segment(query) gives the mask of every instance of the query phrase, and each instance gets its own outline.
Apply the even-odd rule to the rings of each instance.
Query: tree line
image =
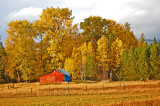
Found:
[[[121,69],[120,69],[122,77],[125,80],[139,80],[143,78],[146,78],[154,80],[159,79],[160,79],[160,40],[158,44],[157,41],[155,37],[154,38],[152,45],[151,43],[150,45],[144,42],[143,34],[142,33],[141,38],[139,44],[139,46],[135,48],[132,48],[129,50],[124,51],[123,55],[121,59]]]
[[[85,19],[79,24],[73,24],[73,20],[72,11],[67,8],[55,8],[51,7],[51,8],[44,9],[39,19],[32,22],[25,20],[13,21],[8,24],[8,31],[7,29],[8,36],[5,41],[5,46],[4,48],[1,42],[0,49],[0,82],[7,82],[14,81],[18,82],[23,81],[38,81],[39,77],[44,74],[52,72],[56,68],[60,69],[64,69],[72,74],[73,80],[104,80],[108,79],[113,80],[138,80],[143,77],[146,77],[152,79],[159,79],[160,63],[160,44],[155,42],[156,40],[150,45],[145,42],[143,36],[139,42],[131,29],[130,25],[127,21],[124,25],[112,20],[103,18],[99,16],[91,16]]]

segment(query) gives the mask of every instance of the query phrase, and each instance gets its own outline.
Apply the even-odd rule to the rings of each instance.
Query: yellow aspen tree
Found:
[[[111,71],[115,71],[118,67],[119,69],[120,64],[120,60],[123,53],[123,48],[122,41],[117,38],[112,44],[111,47]]]
[[[14,58],[15,63],[11,63],[14,64],[15,64],[16,67],[14,67],[15,72],[13,73],[17,73],[18,79],[19,82],[20,73],[21,74],[21,78],[27,82],[29,80],[33,80],[34,78],[34,74],[35,58],[34,60],[35,52],[35,45],[34,36],[34,32],[31,26],[33,24],[25,20],[22,21],[15,21],[11,22],[8,24],[9,28],[7,31],[9,36],[9,38],[8,38],[11,43],[10,44],[12,45],[6,44],[7,52],[7,56],[13,56],[8,58]],[[8,51],[9,47],[11,47],[10,50],[12,51]],[[7,66],[10,65],[9,63]],[[5,41],[7,42],[9,41]]]
[[[40,24],[44,27],[45,31],[44,39],[49,40],[50,43],[48,48],[48,52],[51,57],[52,55],[52,62],[54,66],[55,66],[59,64],[58,68],[59,67],[63,67],[64,66],[65,58],[70,56],[71,55],[73,47],[73,43],[74,36],[76,32],[76,30],[78,30],[79,29],[75,27],[77,26],[72,25],[73,19],[71,11],[67,8],[62,8],[62,9],[58,7],[56,8],[51,7],[51,8],[44,9],[42,15],[40,17]],[[58,47],[56,48],[52,48],[56,46]],[[54,57],[57,56],[56,58]]]
[[[110,63],[111,67],[110,72],[111,70],[110,76],[110,80],[114,79],[112,78],[113,74],[113,73],[117,73],[115,74],[119,79],[120,81],[121,75],[120,71],[117,70],[120,68],[120,60],[123,54],[123,50],[125,50],[123,48],[122,41],[117,38],[112,44],[111,47],[111,62],[110,60],[111,65]]]
[[[85,80],[85,76],[86,68],[87,59],[88,55],[87,57],[88,53],[88,51],[86,42],[80,47],[81,53],[81,72],[80,70],[81,76],[81,80]]]
[[[32,26],[34,31],[37,33],[35,33],[36,37],[35,35],[36,45],[36,60],[37,60],[36,64],[37,68],[35,69],[36,73],[36,77],[38,78],[38,76],[42,75],[49,71],[49,67],[47,66],[50,66],[50,62],[48,60],[51,56],[48,55],[48,53],[47,49],[49,44],[49,40],[48,39],[44,39],[45,32],[48,30],[44,27],[44,25],[43,20],[39,20],[41,19],[34,21]]]
[[[22,77],[24,81],[25,79],[27,83],[28,79],[29,81],[34,79],[35,77],[34,78],[35,71],[34,73],[35,65],[36,61],[35,61],[34,57],[35,59],[35,50],[36,52],[34,37],[35,36],[34,33],[32,26],[32,23],[29,22],[24,20],[24,22],[23,20],[21,24],[20,22],[19,29],[19,30],[23,31],[19,34],[19,40],[18,38],[19,42],[18,41],[19,45],[19,48],[20,52],[22,55],[21,61],[20,70],[22,70]]]
[[[88,56],[96,57],[95,56],[95,51],[93,47],[93,45],[90,41],[88,44],[88,49],[87,47],[88,51]]]
[[[56,40],[52,39],[51,39],[50,43],[51,45],[47,48],[48,52],[53,58],[51,61],[52,65],[53,64],[55,65],[51,67],[52,69],[61,67],[61,63],[60,65],[59,62],[61,55],[62,54],[58,53],[59,49],[61,48],[58,44]]]
[[[6,73],[10,78],[11,79],[16,79],[19,83],[20,81],[20,79],[19,70],[15,68],[17,68],[16,64],[16,60],[15,59],[14,54],[11,54],[15,51],[13,49],[14,45],[12,45],[12,42],[10,40],[9,36],[8,36],[5,41],[5,45],[6,45],[5,49],[6,55],[7,60],[6,65],[5,71]],[[15,72],[16,74],[17,75],[14,74]],[[15,77],[16,76],[18,77]]]
[[[101,67],[103,72],[103,79],[106,79],[108,77],[104,74],[108,73],[106,72],[109,71],[109,64],[110,60],[109,53],[109,45],[108,40],[106,36],[103,36],[98,40],[97,44],[98,46],[97,51],[98,55],[97,58],[98,63],[98,67]]]
[[[74,69],[75,74],[74,75],[75,79],[79,79],[80,77],[80,71],[82,70],[81,67],[82,69],[81,63],[81,59],[82,55],[81,57],[81,52],[80,48],[73,48],[72,55],[73,60],[74,62],[73,61],[74,65],[75,69],[74,67],[75,71]]]
[[[75,64],[73,59],[71,58],[66,58],[66,60],[64,64],[64,69],[68,72],[72,74],[72,76],[73,80],[78,79],[78,75],[77,77],[78,73],[76,72],[79,72],[75,70]]]
[[[85,75],[88,80],[95,80],[96,79],[97,71],[96,67],[97,67],[95,58],[96,54],[95,56],[95,51],[93,47],[93,45],[90,41],[89,43],[88,41],[87,52],[88,50],[87,55],[86,70]]]
[[[18,67],[19,67],[20,63],[20,61],[18,61],[20,57],[19,54],[20,54],[18,49],[18,45],[16,44],[18,36],[16,33],[18,28],[17,29],[18,25],[17,26],[16,22],[11,22],[8,24],[9,28],[7,31],[8,35],[8,36],[5,41],[5,43],[6,47],[5,47],[7,59],[6,68],[6,73],[10,78],[11,79],[16,79],[19,83],[20,79],[20,75],[21,73]]]

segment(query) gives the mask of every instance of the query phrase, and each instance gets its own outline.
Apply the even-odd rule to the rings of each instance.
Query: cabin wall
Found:
[[[49,84],[54,83],[61,82],[65,81],[63,79],[63,74],[56,70],[54,70],[56,71],[49,74],[47,74],[43,76],[39,77],[39,80],[41,85],[44,84]]]

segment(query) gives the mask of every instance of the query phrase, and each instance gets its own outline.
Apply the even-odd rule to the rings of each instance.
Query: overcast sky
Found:
[[[78,23],[84,21],[82,20],[92,15],[100,16],[103,18],[109,19],[113,19],[120,23],[124,24],[125,22],[129,22],[131,25],[133,31],[137,38],[139,38],[141,33],[144,33],[146,39],[153,39],[154,36],[156,36],[157,40],[160,40],[160,10],[159,6],[160,4],[160,0],[0,0],[0,32],[1,38],[3,43],[7,36],[6,29],[7,31],[7,23],[11,21],[18,20],[22,20],[27,19],[25,20],[33,21],[37,19],[39,19],[39,15],[41,14],[43,9],[47,8],[52,6],[56,8],[57,6],[61,8],[65,8],[66,7],[72,10],[72,15],[75,16],[74,23]]]

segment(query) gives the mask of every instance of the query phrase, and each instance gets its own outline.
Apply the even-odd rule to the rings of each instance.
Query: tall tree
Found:
[[[13,41],[11,41],[14,39],[11,38],[13,38],[13,37],[9,35],[6,39],[5,42],[6,48],[5,46],[6,54],[6,60],[7,58],[6,65],[6,73],[9,77],[11,80],[16,79],[17,79],[18,83],[20,80],[20,72],[17,68],[19,65],[17,61],[15,60],[17,60],[16,56],[18,51],[16,53],[15,50],[12,48],[15,48],[15,45],[12,44],[14,44]],[[12,40],[9,40],[11,39],[12,39]],[[15,54],[12,54],[13,53]]]
[[[106,36],[102,36],[101,39],[98,40],[97,44],[98,46],[97,51],[98,55],[97,58],[98,63],[98,67],[101,67],[102,68],[103,78],[104,79],[105,79],[107,78],[106,73],[107,75],[107,71],[111,70],[110,69],[109,65],[110,67],[109,63],[110,65],[109,61],[110,63],[110,57],[109,53],[110,47],[109,49],[109,44],[108,40]]]
[[[127,21],[124,25],[126,31],[130,31],[131,27],[130,28],[131,23],[130,25]]]
[[[121,66],[120,71],[118,74],[119,74],[118,77],[119,75],[119,80],[120,80],[122,76],[123,80],[129,79],[128,78],[127,72],[128,74],[129,72],[129,68],[128,70],[129,64],[129,51],[125,50],[123,53],[123,55],[120,61],[120,68]]]
[[[73,58],[74,68],[75,66],[74,70],[75,68],[74,73],[74,79],[78,79],[81,78],[80,72],[82,71],[82,65],[81,58],[82,60],[81,56],[82,58],[81,53],[81,52],[80,48],[73,48],[72,55],[71,57]]]
[[[119,23],[115,22],[117,21],[112,20],[108,20],[107,29],[105,33],[105,34],[107,37],[109,41],[110,46],[118,37],[122,42],[123,43],[123,47],[124,49],[128,49],[129,50],[131,48],[135,48],[137,46],[138,42],[138,41],[135,36],[134,37],[133,31],[128,30],[129,28],[129,26],[124,26]]]
[[[156,37],[154,35],[153,45],[156,45],[157,43]]]
[[[139,45],[141,48],[144,44],[144,34],[142,32],[140,39]]]
[[[73,59],[71,58],[66,58],[66,60],[64,64],[64,69],[68,72],[72,74],[72,76],[73,80],[77,79],[77,74],[78,74],[75,69],[75,64]]]
[[[4,83],[6,78],[5,77],[5,67],[6,59],[6,55],[2,42],[0,42],[0,83]]]
[[[47,49],[49,46],[49,39],[44,39],[45,32],[47,31],[46,27],[44,27],[44,23],[43,20],[39,19],[39,20],[34,21],[32,26],[34,31],[35,31],[36,48],[36,61],[37,59],[36,66],[37,66],[36,70],[35,70],[37,74],[36,75],[37,77],[44,74],[44,73],[49,72],[50,72],[50,68],[47,66],[50,66],[50,60],[51,56],[48,55],[48,53]]]
[[[139,51],[133,48],[132,48],[128,51],[129,52],[125,51],[123,56],[121,60],[121,72],[123,80],[138,80],[139,78],[139,74],[136,73],[139,73],[138,65],[137,62],[134,62],[138,60],[139,52]]]
[[[150,60],[149,62],[150,56],[150,46],[146,43],[142,42],[144,43],[141,43],[141,47],[139,48],[139,52],[140,50],[138,61],[137,59],[138,64],[139,68],[138,66],[139,70],[139,74],[141,77],[142,78],[149,78],[150,72],[150,66],[151,68],[150,64]]]
[[[96,59],[95,55],[96,57],[95,53],[95,49],[94,51],[93,45],[90,41],[88,44],[87,50],[88,48],[87,52],[88,50],[87,55],[86,71],[85,74],[87,78],[91,80],[95,80],[96,79],[97,71],[97,65],[95,59]]]
[[[98,78],[96,78],[97,72],[97,67],[96,69],[97,66],[95,60],[93,56],[89,56],[87,59],[86,68],[86,70],[85,74],[88,80],[94,80]]]
[[[34,78],[33,72],[34,74],[35,61],[34,56],[35,58],[35,46],[34,35],[35,35],[33,30],[31,26],[33,24],[25,20],[22,21],[15,21],[11,22],[8,24],[9,28],[7,31],[9,36],[8,37],[6,40],[6,51],[8,58],[7,66],[6,70],[11,78],[15,78],[14,75],[15,72],[17,75],[17,80],[20,81],[20,77],[27,82],[29,80],[35,79]],[[23,76],[20,76],[21,75]]]
[[[85,76],[86,70],[86,66],[87,62],[88,52],[87,43],[86,42],[80,47],[81,53],[81,72],[80,70],[81,76],[81,80],[85,80],[86,74]]]
[[[72,53],[72,51],[74,44],[71,42],[75,41],[74,39],[74,35],[76,40],[77,31],[78,30],[77,25],[72,25],[72,19],[73,21],[72,13],[68,8],[64,8],[60,9],[59,7],[55,8],[51,7],[51,8],[44,9],[42,14],[40,17],[42,27],[46,28],[45,29],[45,32],[44,39],[48,39],[50,43],[48,49],[47,49],[49,54],[53,57],[52,62],[53,66],[57,65],[57,67],[62,67],[64,66],[65,58],[70,56]],[[54,57],[57,56],[57,58]]]
[[[119,36],[121,34],[124,32],[124,27],[120,24],[113,20],[106,20],[108,21],[107,28],[104,35],[108,38],[109,42],[109,45],[111,45]]]
[[[154,40],[152,45],[151,48],[150,62],[151,66],[151,73],[150,71],[151,75],[150,73],[150,79],[159,79],[160,75],[160,64],[159,59],[160,61],[160,55],[159,57],[160,54],[156,39],[154,36]]]
[[[111,54],[110,58],[111,57],[110,63],[111,67],[110,72],[111,70],[110,76],[110,80],[112,80],[112,72],[118,70],[120,66],[120,60],[123,53],[123,50],[122,41],[117,38],[115,42],[112,43],[111,47],[111,51],[110,56]]]
[[[105,33],[107,26],[107,22],[108,24],[107,20],[102,18],[103,17],[97,16],[91,16],[89,17],[83,20],[85,21],[80,23],[80,28],[83,29],[82,35],[86,38],[87,42],[88,41],[94,42],[95,45],[100,37],[101,38],[104,33]]]

